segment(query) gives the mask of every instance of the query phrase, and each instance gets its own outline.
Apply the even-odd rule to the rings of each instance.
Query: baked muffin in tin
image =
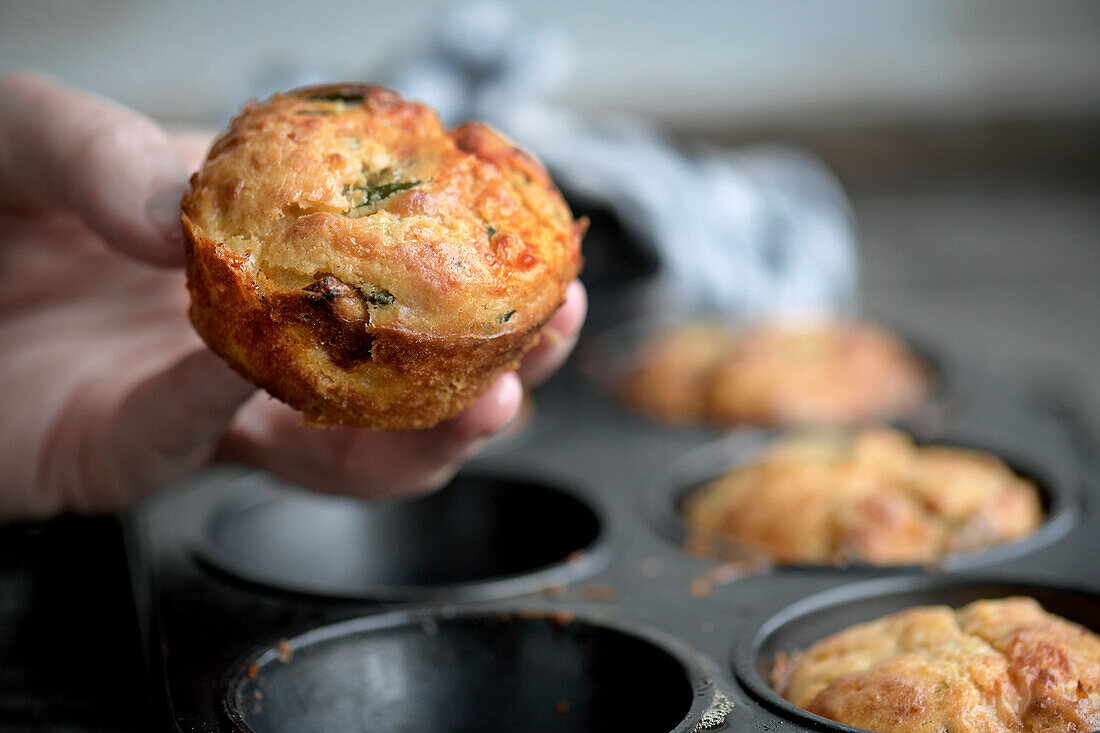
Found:
[[[685,497],[681,511],[691,531],[760,549],[784,564],[841,565],[854,562],[876,565],[932,564],[950,554],[984,548],[1018,539],[1037,529],[1044,518],[1038,488],[995,456],[981,451],[944,446],[917,446],[908,434],[885,428],[869,428],[858,431],[808,431],[779,440],[757,459],[726,472]]]
[[[803,322],[765,322],[739,327],[704,321],[691,321],[655,332],[641,347],[635,367],[627,371],[616,386],[620,398],[628,405],[653,418],[672,423],[704,423],[765,426],[847,424],[901,417],[918,407],[927,396],[931,383],[929,367],[901,340],[885,328],[869,322],[817,319]]]
[[[1100,729],[1100,636],[1047,611],[1030,597],[975,601],[958,610],[945,606],[917,607],[848,628],[787,657],[781,655],[773,669],[772,686],[794,705],[839,722],[881,733],[925,731],[980,731],[984,733],[1088,733]]]
[[[582,229],[541,165],[489,127],[474,122],[446,131],[433,111],[381,88],[354,83],[301,89],[246,106],[215,144],[182,203],[192,321],[209,346],[251,381],[302,412],[310,424],[338,423],[384,429],[426,428],[459,413],[537,341],[540,328],[563,302],[566,288],[579,272]]]

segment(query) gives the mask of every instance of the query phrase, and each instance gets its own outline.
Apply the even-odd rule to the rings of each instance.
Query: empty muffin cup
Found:
[[[753,696],[770,709],[813,730],[846,731],[854,733],[863,729],[835,722],[809,712],[789,702],[774,690],[770,682],[777,659],[808,647],[836,632],[916,606],[943,605],[958,608],[979,600],[1026,596],[1034,598],[1046,611],[1092,630],[1100,629],[1100,595],[1088,590],[1037,584],[1009,579],[903,576],[863,581],[833,588],[795,603],[766,620],[753,635],[747,636],[733,652],[732,664],[737,677]]]
[[[971,434],[937,436],[928,443],[938,446],[971,449],[999,458],[1018,476],[1028,480],[1035,486],[1042,514],[1041,522],[1033,531],[1005,542],[969,549],[951,551],[930,561],[922,560],[872,563],[851,554],[842,561],[814,563],[799,560],[785,562],[790,566],[855,570],[887,567],[954,571],[1001,562],[1038,550],[1064,537],[1077,522],[1080,510],[1080,478],[1075,465],[1048,459],[1039,448]],[[791,431],[741,431],[689,452],[673,463],[665,474],[657,478],[647,497],[646,507],[651,523],[659,533],[691,554],[723,561],[769,554],[768,548],[694,525],[684,515],[689,499],[713,480],[731,470],[748,466],[762,458]],[[786,510],[791,513],[790,531],[795,532],[794,512],[811,510],[801,503]],[[918,447],[925,442],[917,439]]]
[[[279,591],[329,597],[392,600],[444,598],[454,600],[515,595],[572,582],[598,570],[607,560],[600,513],[584,500],[540,481],[461,474],[439,492],[412,500],[374,503],[350,498],[322,496],[286,489],[262,473],[240,478],[235,497],[215,509],[209,517],[196,550],[204,564],[231,577]]]
[[[530,733],[584,730],[625,730],[659,733],[693,730],[692,720],[701,716],[708,702],[702,692],[708,685],[685,650],[644,630],[620,628],[563,615],[499,614],[449,615],[425,612],[393,612],[340,623],[277,642],[244,659],[228,680],[224,702],[226,715],[238,730],[253,733],[280,733],[292,731],[426,731],[447,732],[509,730]]]

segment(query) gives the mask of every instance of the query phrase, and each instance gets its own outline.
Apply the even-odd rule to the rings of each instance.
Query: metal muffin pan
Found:
[[[1096,508],[1096,488],[1081,456],[1060,424],[1032,409],[1014,392],[987,388],[982,399],[967,399],[936,432],[920,434],[923,440],[992,449],[1047,490],[1049,520],[1031,539],[954,559],[938,568],[759,568],[751,563],[713,561],[685,553],[662,522],[668,519],[678,490],[714,467],[723,447],[758,445],[767,433],[741,433],[717,441],[711,429],[670,428],[625,413],[601,387],[573,367],[539,391],[535,439],[472,461],[453,487],[407,504],[349,508],[338,501],[258,485],[271,481],[235,467],[216,468],[145,505],[128,524],[137,607],[145,620],[154,698],[167,729],[190,733],[262,733],[305,730],[693,730],[784,731],[835,730],[784,708],[758,687],[768,654],[809,643],[817,630],[800,610],[837,605],[836,622],[855,617],[855,610],[890,610],[910,596],[919,603],[960,603],[969,587],[980,594],[1023,587],[1083,587],[1076,599],[1100,588],[1100,516]],[[315,516],[299,502],[337,501],[326,530],[317,534]],[[294,546],[303,535],[320,550],[310,562],[294,560]],[[1071,602],[1049,609],[1099,628]],[[226,558],[256,562],[271,573],[261,577]],[[505,513],[510,540],[498,540],[496,515]],[[444,559],[435,570],[418,559],[426,552]],[[988,383],[981,374],[959,375],[960,382]],[[331,577],[355,579],[350,586],[333,587]],[[336,529],[342,521],[358,529],[349,534]],[[526,543],[546,549],[542,554],[523,549]]]

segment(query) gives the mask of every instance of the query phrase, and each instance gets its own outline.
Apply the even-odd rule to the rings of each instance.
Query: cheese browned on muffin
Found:
[[[957,610],[944,606],[918,607],[849,628],[816,643],[804,651],[777,660],[772,677],[773,688],[793,704],[833,720],[880,733],[971,733],[1089,733],[1100,729],[1100,636],[1046,611],[1031,597],[977,601]]]
[[[447,131],[432,110],[377,87],[349,84],[302,89],[246,106],[214,146],[183,201],[192,322],[208,344],[242,374],[303,413],[307,421],[392,429],[425,428],[460,412],[537,341],[539,329],[557,309],[581,265],[579,243],[583,230],[540,164],[485,125],[472,123]]]
[[[950,553],[977,549],[1007,542],[1032,532],[1043,521],[1038,489],[994,456],[981,451],[943,446],[917,446],[907,434],[887,429],[867,429],[857,432],[808,433],[780,441],[758,459],[731,470],[686,497],[682,514],[692,529],[761,549],[783,563],[838,564],[854,561],[883,565],[933,562]]]

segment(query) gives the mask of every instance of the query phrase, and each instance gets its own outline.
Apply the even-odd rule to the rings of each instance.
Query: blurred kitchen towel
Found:
[[[523,22],[510,7],[492,1],[456,4],[443,14],[430,43],[415,55],[397,61],[380,79],[406,96],[433,105],[448,126],[469,119],[487,120],[543,159],[565,192],[612,211],[634,242],[658,262],[658,285],[677,293],[678,309],[750,315],[828,311],[850,313],[858,306],[858,253],[848,203],[838,183],[822,164],[807,154],[787,148],[767,147],[729,151],[684,152],[639,120],[612,115],[584,116],[553,103],[553,95],[570,80],[570,48],[567,36]]]

